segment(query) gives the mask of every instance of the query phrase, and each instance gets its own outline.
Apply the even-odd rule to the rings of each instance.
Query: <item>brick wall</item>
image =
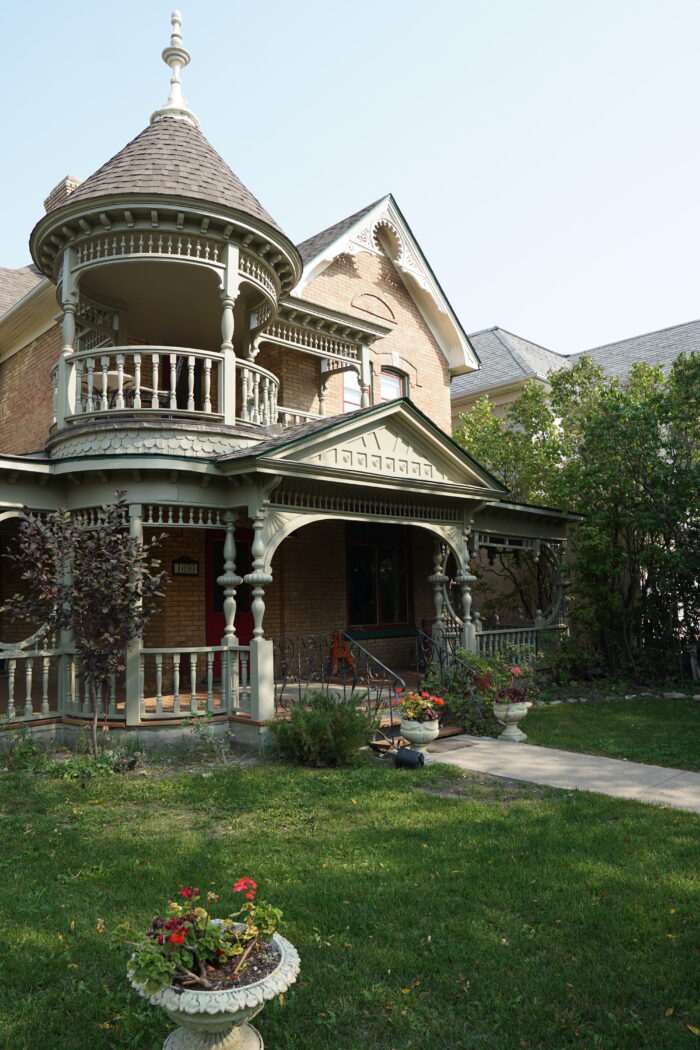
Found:
[[[54,326],[0,365],[0,452],[15,455],[42,450],[47,439],[53,413],[52,405],[53,395],[51,372],[57,362],[62,343],[59,326]]]
[[[361,253],[340,256],[305,288],[303,296],[312,302],[388,326],[392,329],[387,336],[377,341],[371,353],[375,379],[374,402],[379,400],[379,373],[384,366],[405,372],[409,381],[409,395],[412,401],[447,433],[451,433],[449,378],[448,364],[423,318],[388,257]],[[334,376],[328,383],[328,415],[342,412],[342,376]],[[386,316],[378,316],[375,310],[381,310]],[[395,320],[387,320],[387,316],[393,316]]]
[[[205,546],[205,530],[195,529],[168,529],[158,546],[157,557],[161,558],[162,566],[171,576],[164,598],[160,600],[160,609],[146,626],[143,646],[173,648],[181,645],[206,646],[206,615],[205,592],[206,569]],[[200,575],[196,577],[172,577],[172,561],[186,554],[199,562]],[[145,529],[145,540],[157,534],[157,530]]]

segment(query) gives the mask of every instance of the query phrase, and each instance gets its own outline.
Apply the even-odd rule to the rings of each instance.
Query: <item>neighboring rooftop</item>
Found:
[[[566,366],[568,359],[554,352],[498,327],[498,326],[469,334],[468,338],[481,362],[481,370],[454,378],[452,382],[452,397],[471,396],[483,393],[495,387],[504,386],[524,379],[543,378],[550,372]]]
[[[381,202],[382,197],[373,203],[302,242],[296,246],[305,264],[318,255],[327,247],[339,238]]]
[[[451,398],[471,397],[494,391],[527,379],[544,379],[549,373],[565,367],[572,367],[584,356],[588,356],[603,367],[605,375],[622,379],[627,376],[633,364],[643,362],[653,365],[663,365],[667,370],[680,353],[700,352],[700,320],[682,324],[596,347],[568,356],[561,355],[497,327],[470,334],[469,338],[481,361],[481,369],[477,372],[457,377],[451,383]]]
[[[4,314],[21,299],[38,283],[43,279],[39,270],[32,264],[17,269],[11,269],[0,267],[0,315]]]
[[[700,352],[700,319],[600,346],[572,355],[565,360],[574,365],[584,356],[589,356],[603,367],[606,376],[624,378],[629,372],[633,364],[643,362],[653,365],[662,365],[667,369],[681,352],[687,353]]]

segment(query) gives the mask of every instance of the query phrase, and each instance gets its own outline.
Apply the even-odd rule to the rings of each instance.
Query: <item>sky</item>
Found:
[[[193,59],[182,75],[184,94],[213,146],[296,244],[391,191],[467,332],[498,325],[563,354],[700,318],[700,256],[694,234],[700,228],[700,137],[698,133],[700,5],[697,0],[355,0],[265,1],[196,0],[183,8],[183,41]],[[117,4],[27,1],[2,5],[3,60],[0,73],[6,134],[0,173],[2,232],[0,266],[17,267],[29,262],[28,238],[50,189],[67,174],[87,177],[140,132],[167,98],[169,73],[159,54],[169,42],[171,7],[154,0],[122,0]]]

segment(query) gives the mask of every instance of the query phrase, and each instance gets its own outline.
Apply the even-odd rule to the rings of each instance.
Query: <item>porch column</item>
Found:
[[[223,364],[223,381],[221,395],[223,403],[220,409],[223,413],[225,424],[234,425],[236,417],[236,356],[233,345],[234,323],[233,309],[240,290],[239,261],[238,249],[229,244],[225,250],[225,266],[224,283],[221,292],[222,309],[221,324]]]
[[[258,512],[253,521],[254,534],[251,548],[252,560],[252,571],[243,578],[252,588],[252,601],[251,608],[254,624],[253,635],[250,647],[250,675],[252,706],[251,716],[258,721],[271,721],[274,717],[274,693],[273,644],[271,640],[264,638],[263,621],[265,608],[264,597],[264,587],[272,582],[272,575],[265,571],[265,543],[262,535],[266,514]]]
[[[77,284],[73,270],[74,258],[74,249],[68,248],[64,251],[61,293],[63,313],[61,325],[63,343],[57,367],[56,428],[64,428],[66,417],[74,415],[76,406],[76,384],[75,369],[70,359],[75,349],[76,326],[75,315],[78,303]]]
[[[428,577],[428,581],[433,584],[434,598],[435,620],[432,630],[432,638],[439,644],[445,644],[445,635],[443,618],[444,602],[444,588],[448,579],[443,570],[444,561],[441,541],[436,541],[434,549],[433,562],[433,573]]]
[[[471,615],[471,606],[472,602],[471,587],[477,577],[469,573],[468,569],[462,568],[456,578],[461,594],[463,623],[462,628],[462,646],[469,651],[477,651],[476,627]]]
[[[361,393],[361,408],[369,407],[370,403],[371,367],[369,353],[369,348],[366,344],[361,347],[360,362],[359,382]]]
[[[216,579],[224,591],[223,611],[225,620],[224,635],[221,643],[223,650],[229,650],[222,653],[222,677],[224,681],[224,696],[226,709],[230,711],[238,702],[238,658],[235,651],[238,641],[235,631],[236,599],[235,592],[243,579],[235,573],[236,546],[235,541],[235,517],[232,511],[226,511],[224,518],[226,525],[226,534],[223,551],[224,557],[224,573]]]
[[[141,671],[143,640],[140,634],[128,643],[126,653],[125,702],[126,726],[135,726],[140,724],[142,693],[142,676]],[[143,529],[142,504],[129,504],[129,528],[130,536],[142,545],[143,541]]]

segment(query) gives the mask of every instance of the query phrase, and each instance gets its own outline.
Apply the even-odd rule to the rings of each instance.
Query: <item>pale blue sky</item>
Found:
[[[560,352],[570,352],[700,317],[699,189],[700,5],[696,0],[436,0],[376,0],[243,3],[238,0],[198,0],[182,6],[184,43],[193,59],[183,74],[184,92],[210,141],[293,240],[299,241],[392,191],[467,331],[499,325]],[[67,173],[86,177],[140,132],[167,95],[168,72],[159,55],[169,39],[171,6],[149,0],[92,4],[27,1],[2,7],[3,64],[0,70],[6,142],[0,173],[3,239],[0,265],[19,266],[30,260],[26,241],[48,191]]]

